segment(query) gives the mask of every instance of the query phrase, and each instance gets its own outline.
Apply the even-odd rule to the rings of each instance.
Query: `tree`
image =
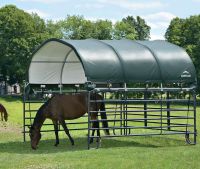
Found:
[[[65,39],[84,39],[91,38],[94,32],[94,30],[93,23],[91,21],[87,20],[85,20],[83,16],[77,16],[73,15],[73,16],[68,15],[66,19],[60,22],[64,36]]]
[[[136,19],[132,16],[127,16],[127,17],[122,19],[122,21],[118,22],[115,24],[114,33],[114,38],[117,39],[125,38],[135,40],[144,40],[149,39],[150,35],[150,27],[146,24],[145,20],[138,16],[137,15]]]
[[[60,21],[61,28],[63,35],[64,33],[64,38],[69,39],[82,39],[93,38],[101,40],[110,39],[119,39],[123,38],[132,39],[138,39],[142,40],[149,39],[150,31],[150,27],[146,24],[145,20],[138,16],[137,16],[135,20],[132,16],[128,16],[128,17],[122,19],[122,21],[119,21],[113,26],[112,22],[108,20],[101,20],[93,21],[87,20],[82,16],[78,16],[74,15],[72,16],[68,15],[63,21]]]
[[[93,38],[101,40],[107,40],[112,39],[112,22],[108,20],[96,20],[98,21],[94,22],[94,29]]]
[[[61,22],[58,22],[60,21],[54,23],[52,20],[47,20],[46,25],[46,30],[48,34],[48,37],[51,38],[56,38],[60,39],[64,37],[62,36],[64,36],[62,31]]]
[[[128,23],[134,27],[137,33],[137,35],[136,39],[141,40],[145,40],[150,38],[150,26],[147,25],[145,21],[145,20],[138,16],[137,16],[135,20],[132,16],[127,16],[127,17],[122,19],[123,22],[127,22]]]
[[[184,19],[179,18],[175,18],[171,21],[169,26],[165,34],[165,37],[168,41],[178,45],[186,49],[189,54],[193,57],[193,50],[198,46],[200,39],[200,15],[196,15],[198,16],[192,16],[188,18]]]
[[[134,40],[135,38],[136,40],[137,34],[135,28],[130,25],[129,23],[122,21],[118,22],[115,25],[114,31],[113,36],[114,34],[114,39],[120,39],[125,38]]]
[[[169,28],[168,26],[167,30],[165,34],[165,37],[168,41],[180,46],[184,46],[185,42],[185,38],[183,33],[183,29],[185,22],[185,20],[177,17],[173,19],[170,23]]]
[[[34,14],[31,15],[19,9],[13,5],[7,5],[7,6],[0,8],[0,71],[5,81],[9,78],[9,83],[13,84],[17,82],[21,83],[25,78],[27,71],[31,58],[31,53],[35,47],[41,43],[44,40],[48,38],[48,34],[46,34],[45,27],[46,29],[45,22],[38,15]]]
[[[84,18],[83,16],[78,16],[74,15],[72,16],[68,15],[67,18],[62,21],[59,22],[60,26],[61,24],[61,29],[65,39],[85,39],[92,38],[101,40],[106,39],[111,39],[112,37],[112,22],[108,20],[101,20],[93,21],[93,22]]]
[[[196,15],[194,16],[190,16],[190,17],[185,19],[185,23],[183,28],[182,30],[184,34],[185,40],[185,45],[198,45],[198,44],[200,40],[200,15]]]

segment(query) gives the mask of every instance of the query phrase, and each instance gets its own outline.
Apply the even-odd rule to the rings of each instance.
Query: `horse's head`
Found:
[[[29,134],[30,134],[31,145],[32,149],[36,150],[37,148],[37,146],[41,138],[41,134],[39,130],[34,128],[32,125],[30,128]]]

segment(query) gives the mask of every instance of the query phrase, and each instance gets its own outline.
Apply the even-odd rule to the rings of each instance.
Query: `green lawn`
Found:
[[[184,136],[164,136],[146,137],[110,138],[112,139],[103,138],[101,148],[99,149],[95,149],[87,150],[87,141],[85,133],[77,132],[73,132],[71,133],[75,141],[75,146],[71,146],[68,140],[63,132],[59,133],[60,139],[60,144],[58,147],[54,147],[54,133],[43,133],[42,139],[39,145],[39,149],[35,151],[30,148],[30,142],[28,141],[24,143],[22,133],[22,103],[20,100],[11,98],[0,98],[0,102],[7,108],[9,115],[9,121],[6,123],[0,121],[0,169],[12,168],[27,169],[32,168],[36,169],[39,168],[43,169],[48,168],[61,168],[65,169],[70,168],[70,169],[77,168],[79,169],[84,168],[90,168],[97,169],[101,168],[108,169],[125,168],[154,169],[161,169],[165,168],[174,169],[200,169],[200,140],[197,136],[197,145],[194,146],[185,144]],[[200,120],[199,109],[198,107],[197,116],[197,121],[198,129],[200,129],[199,124]],[[93,143],[93,147],[95,147],[95,143]]]

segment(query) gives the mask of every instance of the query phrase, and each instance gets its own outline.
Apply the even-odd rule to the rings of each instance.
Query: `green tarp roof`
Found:
[[[49,39],[40,46],[34,53],[29,69],[29,83],[34,84],[79,84],[87,82],[85,81],[100,82],[118,83],[141,82],[161,82],[165,83],[192,82],[196,82],[196,75],[194,66],[190,58],[183,49],[175,45],[162,40],[148,41],[136,41],[124,39],[122,40],[97,40],[93,39],[79,40],[69,40]]]

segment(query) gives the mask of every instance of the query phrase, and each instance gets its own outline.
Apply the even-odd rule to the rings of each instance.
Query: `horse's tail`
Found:
[[[4,107],[4,118],[6,122],[8,119],[8,114],[6,109]]]
[[[106,135],[110,135],[108,127],[107,115],[106,114],[105,104],[106,103],[102,102],[100,108],[101,114],[100,112],[101,118],[103,121],[102,120],[103,128],[106,128],[104,131]]]

